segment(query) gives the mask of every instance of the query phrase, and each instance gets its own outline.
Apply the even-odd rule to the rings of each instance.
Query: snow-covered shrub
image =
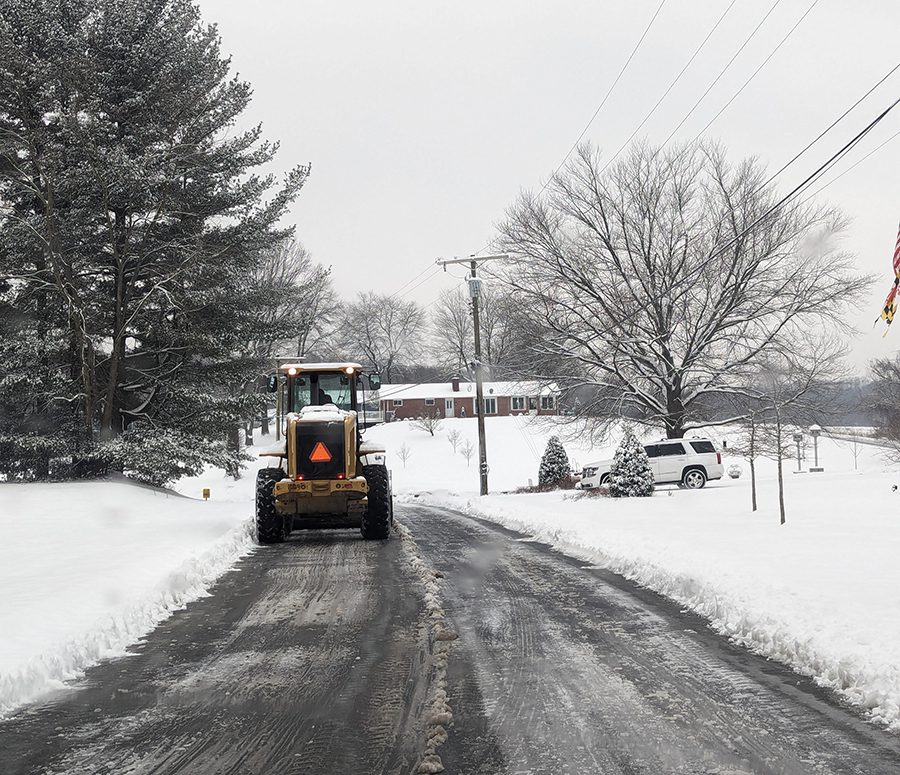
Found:
[[[103,446],[103,450],[111,465],[123,471],[127,476],[155,486],[163,486],[183,476],[194,476],[200,474],[206,464],[224,468],[229,474],[239,471],[243,461],[252,459],[245,453],[228,450],[224,442],[211,442],[207,439],[167,428],[154,428],[142,423],[135,423],[126,432]]]
[[[558,437],[554,435],[549,439],[540,463],[538,478],[538,487],[554,487],[571,478],[571,467],[567,454]]]
[[[613,497],[646,497],[652,495],[654,488],[654,477],[650,463],[644,447],[636,438],[631,428],[626,427],[625,434],[615,453],[610,471],[609,486],[609,494]]]

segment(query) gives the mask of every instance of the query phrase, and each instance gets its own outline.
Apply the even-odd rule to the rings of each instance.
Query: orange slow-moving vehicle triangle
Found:
[[[330,452],[323,442],[319,441],[315,446],[309,456],[310,461],[316,463],[324,463],[332,461],[332,456]]]

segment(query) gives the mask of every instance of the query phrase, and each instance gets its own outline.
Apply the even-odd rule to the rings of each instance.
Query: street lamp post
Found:
[[[808,429],[813,438],[814,452],[814,466],[809,469],[812,472],[823,472],[824,468],[820,467],[818,461],[818,445],[817,443],[819,435],[821,434],[823,429],[818,424],[813,424]]]
[[[801,443],[803,439],[803,434],[799,432],[795,432],[793,435],[793,439],[796,445],[797,472],[801,472]]]

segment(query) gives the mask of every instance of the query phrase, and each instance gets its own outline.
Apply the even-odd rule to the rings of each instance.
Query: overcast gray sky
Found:
[[[311,160],[314,172],[293,210],[298,235],[319,261],[333,266],[341,293],[372,289],[392,294],[440,257],[468,255],[489,242],[504,211],[522,189],[537,189],[555,169],[596,109],[659,4],[659,0],[599,2],[501,0],[302,2],[199,0],[207,21],[217,23],[235,70],[255,88],[249,119],[262,122],[267,136],[282,142],[279,162],[284,169]],[[893,0],[819,0],[803,22],[706,134],[724,143],[734,158],[755,154],[775,172],[900,60],[900,2]],[[672,141],[693,139],[773,50],[814,0],[736,0],[709,42],[639,135],[659,144],[671,132],[773,5],[775,10]],[[883,325],[871,328],[891,282],[890,260],[900,217],[900,136],[821,193],[853,219],[845,246],[857,254],[860,270],[879,274],[870,301],[853,319],[863,333],[854,341],[854,363],[861,369],[870,358],[897,350],[900,327],[882,339]],[[648,36],[585,137],[606,151],[614,153],[645,116],[732,0],[667,0]],[[778,180],[785,192],[805,177],[900,94],[900,70]],[[900,129],[900,105],[825,181],[843,171]],[[426,305],[460,281],[448,274],[426,275],[407,295]]]

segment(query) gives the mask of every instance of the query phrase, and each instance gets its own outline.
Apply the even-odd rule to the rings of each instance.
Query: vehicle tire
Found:
[[[258,470],[256,484],[256,525],[257,539],[260,544],[271,544],[283,542],[286,536],[286,519],[277,513],[275,503],[274,484],[285,476],[280,468],[263,468]]]
[[[380,465],[363,466],[363,475],[368,485],[368,507],[362,516],[361,527],[361,534],[364,539],[371,540],[385,539],[389,537],[393,515],[391,490],[389,473],[386,466]]]
[[[700,489],[705,486],[707,479],[705,472],[703,470],[696,468],[692,468],[685,471],[683,475],[681,484],[688,489]]]

